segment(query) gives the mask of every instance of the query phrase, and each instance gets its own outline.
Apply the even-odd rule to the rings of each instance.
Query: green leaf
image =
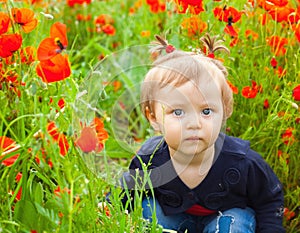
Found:
[[[29,228],[30,229],[37,229],[38,219],[38,214],[36,209],[33,203],[29,201],[25,200],[21,200],[17,202],[15,206],[15,215],[16,221],[18,221]]]
[[[132,144],[118,140],[115,139],[111,137],[105,143],[106,152],[109,157],[114,158],[131,158],[137,149],[140,145],[134,142],[132,142]]]
[[[36,184],[34,190],[34,201],[40,205],[42,205],[43,201],[44,193],[42,184],[40,182]]]

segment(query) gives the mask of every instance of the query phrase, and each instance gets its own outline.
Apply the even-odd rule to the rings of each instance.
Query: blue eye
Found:
[[[176,116],[182,116],[184,113],[185,112],[181,109],[175,109],[174,111],[173,109],[173,114]]]
[[[202,113],[203,115],[208,116],[212,113],[212,110],[208,108],[204,109],[203,108]]]

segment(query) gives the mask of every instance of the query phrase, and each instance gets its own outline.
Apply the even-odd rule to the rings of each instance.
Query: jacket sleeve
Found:
[[[256,211],[257,231],[259,233],[284,233],[285,231],[282,224],[283,217],[284,201],[284,196],[281,183],[271,168],[260,155],[250,149],[250,161],[251,161],[248,173],[247,191],[249,195],[250,199],[250,206]]]

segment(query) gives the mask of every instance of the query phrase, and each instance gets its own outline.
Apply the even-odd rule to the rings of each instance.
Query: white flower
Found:
[[[54,19],[54,16],[53,15],[42,12],[40,12],[41,14],[45,16],[45,18],[46,18],[50,20]]]

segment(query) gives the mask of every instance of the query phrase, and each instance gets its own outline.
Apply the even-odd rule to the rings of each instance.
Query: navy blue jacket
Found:
[[[270,167],[259,154],[252,150],[249,142],[241,139],[220,134],[215,145],[215,153],[214,162],[209,172],[203,181],[196,187],[192,189],[186,186],[178,176],[171,162],[169,153],[168,146],[161,136],[153,137],[146,141],[131,162],[129,168],[129,172],[124,175],[122,185],[129,189],[140,189],[139,185],[143,184],[142,180],[143,174],[149,174],[148,178],[151,182],[155,196],[166,215],[170,215],[184,212],[192,206],[197,204],[211,210],[222,211],[236,207],[240,208],[251,207],[256,212],[257,232],[264,233],[281,233],[286,231],[282,228],[283,206],[284,204],[282,186],[279,180]],[[128,201],[128,197],[125,195],[122,201],[124,205]]]

